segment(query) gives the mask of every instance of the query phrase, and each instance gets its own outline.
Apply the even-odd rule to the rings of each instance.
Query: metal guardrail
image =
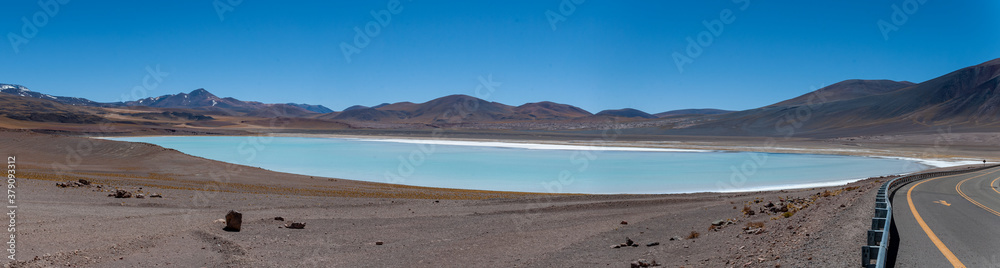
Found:
[[[886,261],[888,250],[892,225],[892,207],[890,197],[901,187],[912,182],[935,177],[959,174],[978,171],[999,166],[999,165],[994,165],[970,169],[951,171],[931,172],[918,174],[895,178],[886,182],[880,187],[876,197],[875,213],[872,219],[871,225],[871,229],[867,231],[867,245],[862,246],[862,267],[871,268],[882,268],[886,267]]]

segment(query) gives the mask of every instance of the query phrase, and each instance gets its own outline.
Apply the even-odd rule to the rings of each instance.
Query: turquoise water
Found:
[[[805,154],[781,154],[742,152],[667,152],[663,151],[593,150],[589,147],[545,149],[499,147],[404,143],[385,141],[331,138],[270,137],[183,137],[141,137],[109,138],[113,140],[151,143],[201,157],[288,173],[410,185],[468,189],[538,192],[585,193],[663,193],[720,192],[808,187],[843,184],[851,180],[873,176],[907,173],[928,168],[908,160]]]

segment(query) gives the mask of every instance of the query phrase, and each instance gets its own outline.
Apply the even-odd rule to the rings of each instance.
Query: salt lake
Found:
[[[725,192],[813,187],[839,185],[867,177],[915,172],[929,167],[912,160],[834,155],[704,151],[649,148],[551,145],[497,142],[476,142],[437,140],[324,138],[250,136],[170,136],[166,137],[117,137],[110,140],[151,143],[199,157],[290,173],[367,181],[431,187],[508,191],[607,194],[630,193],[634,194],[661,193]]]

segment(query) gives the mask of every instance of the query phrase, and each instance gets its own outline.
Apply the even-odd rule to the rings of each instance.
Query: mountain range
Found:
[[[238,126],[261,121],[251,118],[279,118],[296,126],[330,126],[358,128],[439,127],[466,127],[508,129],[548,129],[554,131],[598,127],[589,123],[613,119],[619,123],[629,123],[625,133],[656,135],[782,136],[795,135],[826,137],[928,131],[944,127],[961,131],[976,131],[1000,129],[1000,94],[1000,58],[958,70],[921,83],[885,80],[846,80],[809,93],[755,109],[736,111],[712,109],[685,109],[652,114],[629,108],[609,110],[592,113],[575,106],[545,101],[514,106],[463,95],[449,95],[421,103],[405,102],[385,103],[370,107],[358,105],[336,112],[321,105],[285,103],[272,104],[219,97],[203,89],[118,103],[100,103],[81,98],[53,96],[29,90],[21,85],[0,84],[1,102],[13,104],[0,108],[0,113],[10,119],[35,122],[84,123],[110,117],[122,123],[121,116],[134,119],[136,114],[143,114],[141,124],[168,126],[201,126],[205,127]],[[245,118],[229,122],[220,122],[225,116]],[[155,120],[176,120],[165,123]],[[140,109],[143,113],[127,112]]]

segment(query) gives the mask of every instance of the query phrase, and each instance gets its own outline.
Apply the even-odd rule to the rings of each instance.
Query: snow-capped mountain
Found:
[[[74,97],[70,97],[54,96],[32,91],[25,86],[13,84],[4,84],[0,83],[0,93],[2,93],[27,97],[51,100],[70,105],[87,106],[100,106],[102,107],[114,104],[104,104],[92,101],[87,99]]]
[[[222,98],[215,95],[204,89],[197,89],[188,93],[171,94],[141,99],[124,103],[125,106],[143,106],[163,108],[182,108],[215,111],[227,113],[235,112],[251,116],[276,117],[274,116],[287,117],[293,117],[318,113],[307,109],[298,105],[290,104],[268,104],[252,101],[243,101],[229,97]]]

